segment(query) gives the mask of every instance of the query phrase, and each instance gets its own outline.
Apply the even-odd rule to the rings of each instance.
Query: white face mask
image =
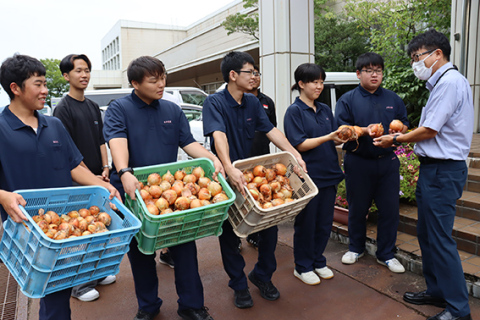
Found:
[[[432,69],[434,65],[439,61],[437,60],[435,61],[430,68],[427,68],[424,61],[434,53],[435,51],[431,52],[427,57],[422,60],[413,63],[412,66],[415,75],[418,79],[423,80],[427,80],[431,77],[432,73]]]

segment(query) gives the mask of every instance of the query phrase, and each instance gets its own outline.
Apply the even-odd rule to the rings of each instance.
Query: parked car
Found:
[[[175,98],[179,100],[181,104],[192,104],[200,106],[203,106],[203,103],[208,95],[202,90],[198,88],[192,87],[166,87],[165,92],[172,94]]]

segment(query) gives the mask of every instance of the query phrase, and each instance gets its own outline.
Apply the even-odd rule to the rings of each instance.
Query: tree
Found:
[[[414,75],[409,64],[410,60],[406,53],[406,49],[409,42],[413,37],[431,28],[435,28],[449,37],[450,33],[451,9],[451,0],[393,0],[383,1],[369,0],[361,1],[349,0],[345,7],[345,14],[359,25],[359,33],[368,36],[370,49],[382,55],[385,61],[384,87],[395,91],[405,102],[411,125],[418,125],[421,109],[425,104],[429,95],[423,81],[418,80]]]
[[[227,35],[237,32],[243,33],[253,37],[254,39],[259,40],[258,35],[259,25],[259,21],[258,12],[255,12],[251,14],[244,14],[238,13],[231,15],[227,16],[225,20],[221,25],[227,30]],[[245,9],[250,8],[258,8],[258,0],[243,0]]]
[[[46,67],[46,76],[47,86],[49,90],[49,94],[48,94],[46,103],[51,107],[51,97],[62,97],[63,93],[67,92],[69,89],[69,84],[64,78],[59,68],[60,60],[58,59],[41,59],[42,64]]]

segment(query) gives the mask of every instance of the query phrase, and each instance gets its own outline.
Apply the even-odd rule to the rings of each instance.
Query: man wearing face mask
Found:
[[[416,198],[418,206],[418,216],[417,233],[422,255],[423,269],[427,290],[420,292],[405,292],[404,301],[419,305],[428,304],[447,308],[441,312],[427,320],[471,320],[468,302],[468,293],[461,263],[458,253],[456,243],[451,236],[456,212],[456,201],[461,197],[468,173],[466,162],[472,139],[474,112],[471,88],[466,78],[460,74],[450,61],[451,46],[446,36],[432,29],[415,37],[409,44],[407,51],[410,57],[414,73],[420,80],[427,80],[427,87],[431,93],[426,105],[422,111],[419,127],[409,133],[384,136],[373,140],[376,146],[387,147],[405,142],[416,142],[414,150],[420,161],[420,172],[416,192]]]

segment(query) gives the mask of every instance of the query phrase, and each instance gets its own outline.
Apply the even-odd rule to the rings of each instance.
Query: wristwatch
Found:
[[[125,167],[127,168],[124,168],[118,171],[118,175],[120,179],[121,177],[124,173],[129,172],[132,174],[134,174],[134,170],[130,167]]]
[[[395,135],[393,138],[393,145],[397,146],[402,145],[400,144],[402,143],[397,141],[397,136],[399,135]]]

